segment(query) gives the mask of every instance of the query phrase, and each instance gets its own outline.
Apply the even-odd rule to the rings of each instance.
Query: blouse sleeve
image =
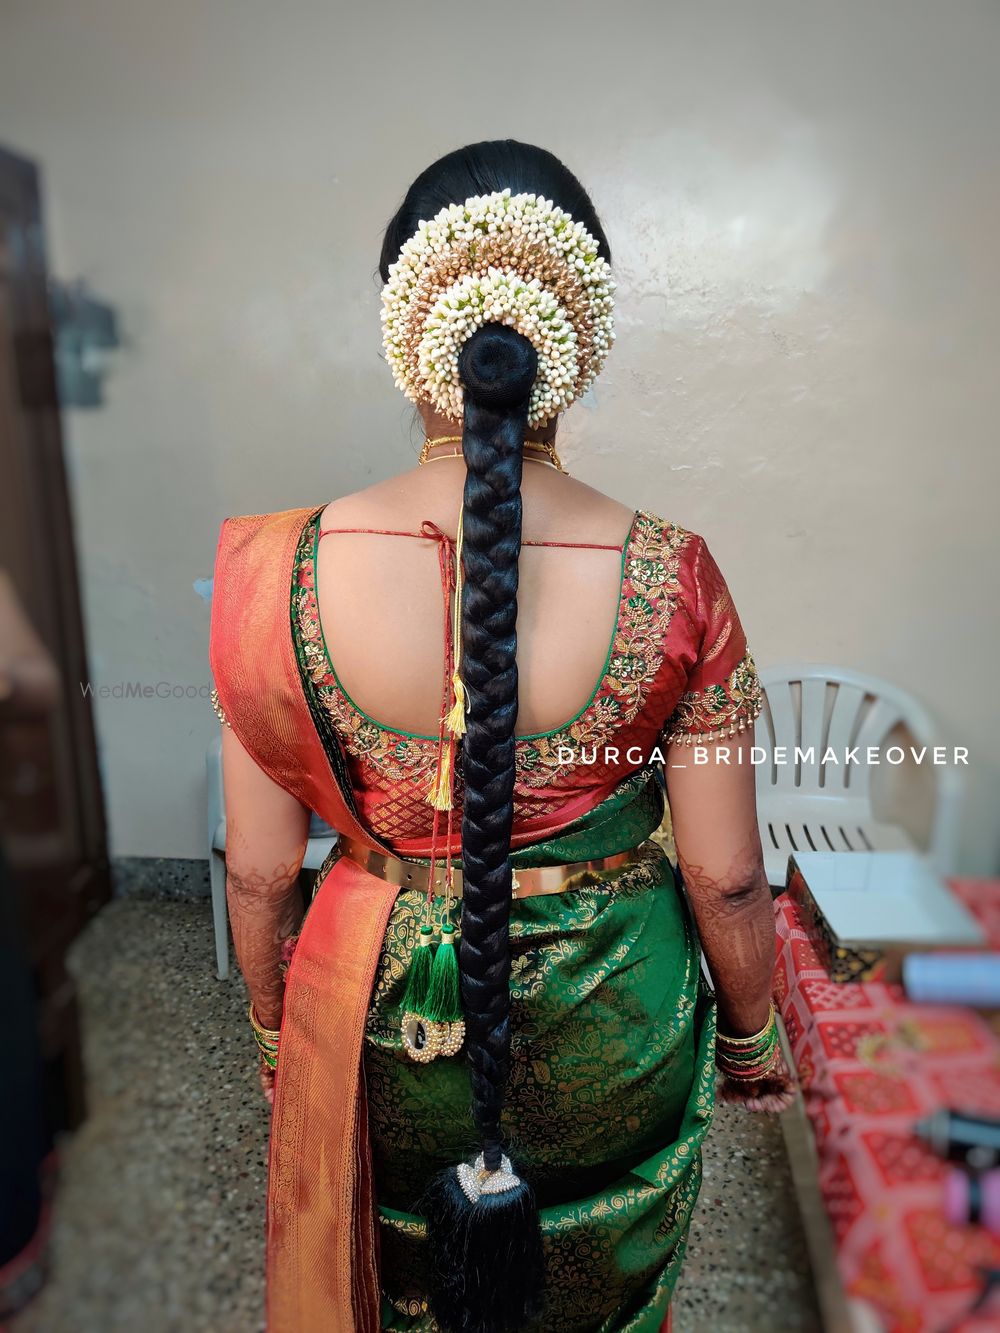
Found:
[[[689,669],[685,689],[662,732],[665,742],[705,743],[730,736],[751,726],[762,710],[762,689],[736,608],[722,574],[703,539],[699,538],[693,566],[692,587],[688,609],[693,639],[692,650],[693,664]]]

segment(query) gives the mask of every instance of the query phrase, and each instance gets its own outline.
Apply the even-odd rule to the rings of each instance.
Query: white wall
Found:
[[[68,414],[67,427],[94,681],[207,684],[207,611],[191,584],[209,573],[222,516],[318,502],[410,462],[413,418],[380,359],[376,265],[382,228],[412,177],[436,156],[465,141],[506,135],[541,142],[561,155],[591,188],[610,235],[620,279],[619,341],[595,396],[564,419],[565,456],[578,476],[705,534],[729,579],[759,662],[829,659],[893,678],[931,705],[952,740],[973,747],[965,867],[980,872],[995,867],[998,758],[996,563],[1000,188],[996,166],[1000,13],[984,0],[795,3],[423,4],[172,0],[169,6],[123,0],[8,0],[0,12],[0,140],[43,166],[51,266],[60,277],[83,276],[120,310],[128,334],[102,412]],[[204,701],[102,701],[97,709],[114,848],[120,854],[197,856],[202,850],[202,755],[216,722]]]

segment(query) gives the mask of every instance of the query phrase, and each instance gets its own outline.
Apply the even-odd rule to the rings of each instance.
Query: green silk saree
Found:
[[[658,826],[663,808],[658,786],[648,773],[636,775],[564,835],[514,853],[514,867],[600,857],[642,843],[639,863],[609,872],[585,872],[570,891],[513,900],[511,917],[513,1049],[504,1121],[509,1151],[535,1188],[540,1207],[546,1274],[545,1312],[535,1327],[548,1333],[654,1333],[662,1326],[680,1267],[701,1178],[700,1150],[713,1110],[715,1006],[700,969],[700,950],[692,918],[665,851],[647,836]],[[403,1053],[399,1029],[400,1006],[424,901],[422,893],[408,889],[398,895],[385,934],[364,1038],[363,1055],[380,1233],[384,1329],[413,1333],[436,1328],[427,1307],[421,1191],[430,1177],[476,1148],[464,1057],[414,1064]]]

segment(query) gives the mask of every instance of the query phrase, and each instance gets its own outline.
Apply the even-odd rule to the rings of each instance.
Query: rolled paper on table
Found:
[[[981,1225],[994,1235],[1000,1235],[1000,1169],[994,1169],[975,1176],[958,1169],[950,1169],[945,1180],[945,1217],[951,1223],[957,1225]]]
[[[914,1123],[914,1134],[925,1142],[940,1156],[965,1163],[968,1167],[982,1171],[996,1166],[1000,1157],[1000,1120],[993,1117],[976,1115],[957,1110],[943,1108]]]
[[[940,952],[910,954],[903,961],[903,984],[908,998],[916,1003],[961,1005],[977,1008],[1000,1008],[1000,953]]]

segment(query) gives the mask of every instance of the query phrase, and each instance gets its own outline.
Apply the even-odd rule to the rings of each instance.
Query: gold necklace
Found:
[[[564,467],[558,467],[558,465],[548,458],[535,457],[526,454],[523,458],[523,462],[530,463],[534,463],[555,468],[563,472],[567,472]],[[425,460],[426,464],[443,459],[458,458],[464,457],[461,452],[436,455]]]
[[[545,463],[552,466],[561,472],[566,473],[566,469],[556,451],[554,444],[547,441],[524,441],[524,461]],[[429,457],[429,450],[436,445],[453,442],[462,443],[462,436],[447,436],[431,439],[425,439],[418,461],[418,466],[430,462],[445,458],[462,457],[461,450]],[[545,454],[545,458],[531,457],[529,450],[538,450]]]
[[[418,465],[421,465],[430,460],[428,458],[429,450],[433,447],[439,444],[452,443],[452,442],[461,444],[462,440],[462,435],[456,436],[445,436],[433,438],[425,438],[418,460]],[[444,455],[446,457],[457,455]]]

